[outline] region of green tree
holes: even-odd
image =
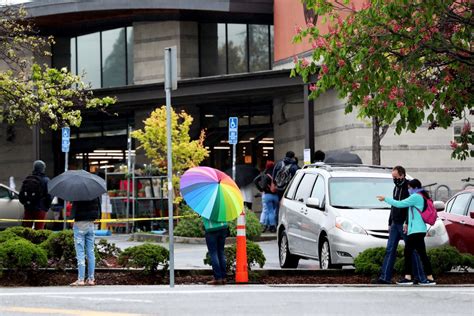
[[[173,109],[171,114],[172,162],[173,182],[175,188],[179,187],[179,175],[189,168],[196,166],[208,156],[208,151],[203,145],[206,131],[202,130],[197,140],[191,140],[189,133],[193,119],[190,115],[183,111],[176,113]],[[140,143],[139,148],[143,148],[147,157],[158,167],[161,173],[165,174],[167,171],[167,120],[166,105],[154,110],[149,117],[144,122],[144,129],[132,132],[132,137],[136,138]]]
[[[111,104],[115,103],[115,99],[110,97],[100,98],[94,98],[90,88],[83,83],[80,76],[73,75],[64,68],[59,70],[38,64],[37,60],[46,56],[50,56],[49,46],[55,42],[51,36],[47,38],[39,36],[31,21],[27,19],[27,13],[24,8],[15,6],[0,6],[0,58],[7,65],[0,73],[0,123],[14,124],[18,121],[22,121],[31,126],[38,124],[54,130],[64,126],[79,126],[81,122],[81,110],[94,108],[103,111]]]
[[[312,60],[295,58],[295,67],[291,75],[300,75],[306,82],[313,81],[310,85],[311,97],[315,98],[329,89],[335,88],[341,98],[347,98],[346,114],[357,107],[359,118],[372,118],[374,130],[373,163],[380,163],[380,141],[390,124],[394,124],[397,135],[405,130],[414,132],[427,120],[430,130],[437,127],[448,128],[456,119],[465,122],[459,141],[451,141],[452,157],[463,160],[474,156],[474,136],[468,117],[473,114],[473,91],[474,57],[473,46],[474,4],[468,0],[435,0],[431,1],[381,0],[367,1],[360,5],[361,1],[337,0],[302,0],[309,10],[313,10],[316,19],[307,21],[306,27],[296,27],[295,43],[307,38],[313,46]],[[322,22],[327,24],[328,32],[322,32],[316,25],[317,17],[322,17]]]

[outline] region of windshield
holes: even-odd
[[[387,203],[378,201],[376,198],[377,195],[382,195],[392,197],[394,185],[392,178],[362,178],[348,177],[346,178],[330,178],[329,183],[329,191],[330,205],[334,207],[344,208],[348,209],[353,208],[371,208],[386,209],[391,207]]]

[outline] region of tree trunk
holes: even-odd
[[[380,127],[380,123],[377,117],[372,117],[372,164],[375,165],[380,165],[381,161],[381,157],[380,132],[379,134]]]
[[[372,164],[375,165],[380,165],[381,163],[381,141],[387,132],[389,127],[389,125],[383,125],[381,128],[380,123],[380,121],[376,116],[372,117]]]

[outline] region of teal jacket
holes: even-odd
[[[409,197],[403,200],[399,201],[393,199],[385,196],[385,202],[393,206],[400,208],[409,207],[408,214],[408,235],[415,233],[426,233],[427,231],[426,225],[421,216],[417,208],[421,211],[424,207],[424,198],[420,194],[416,193],[409,196]]]
[[[210,232],[219,230],[224,229],[228,227],[227,222],[218,222],[206,219],[207,218],[202,217],[202,219],[204,226],[206,232]]]

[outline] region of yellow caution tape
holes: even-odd
[[[140,221],[161,220],[165,220],[170,218],[168,217],[152,217],[148,218],[134,218],[106,219],[98,219],[93,222],[100,223],[122,223]],[[1,219],[0,217],[0,222],[34,222],[55,223],[62,223],[66,222],[63,220],[36,220],[14,219]],[[173,219],[179,219],[189,217],[194,217],[194,215],[184,215],[182,216],[173,216]],[[69,223],[73,223],[75,221],[73,220],[65,220]]]

